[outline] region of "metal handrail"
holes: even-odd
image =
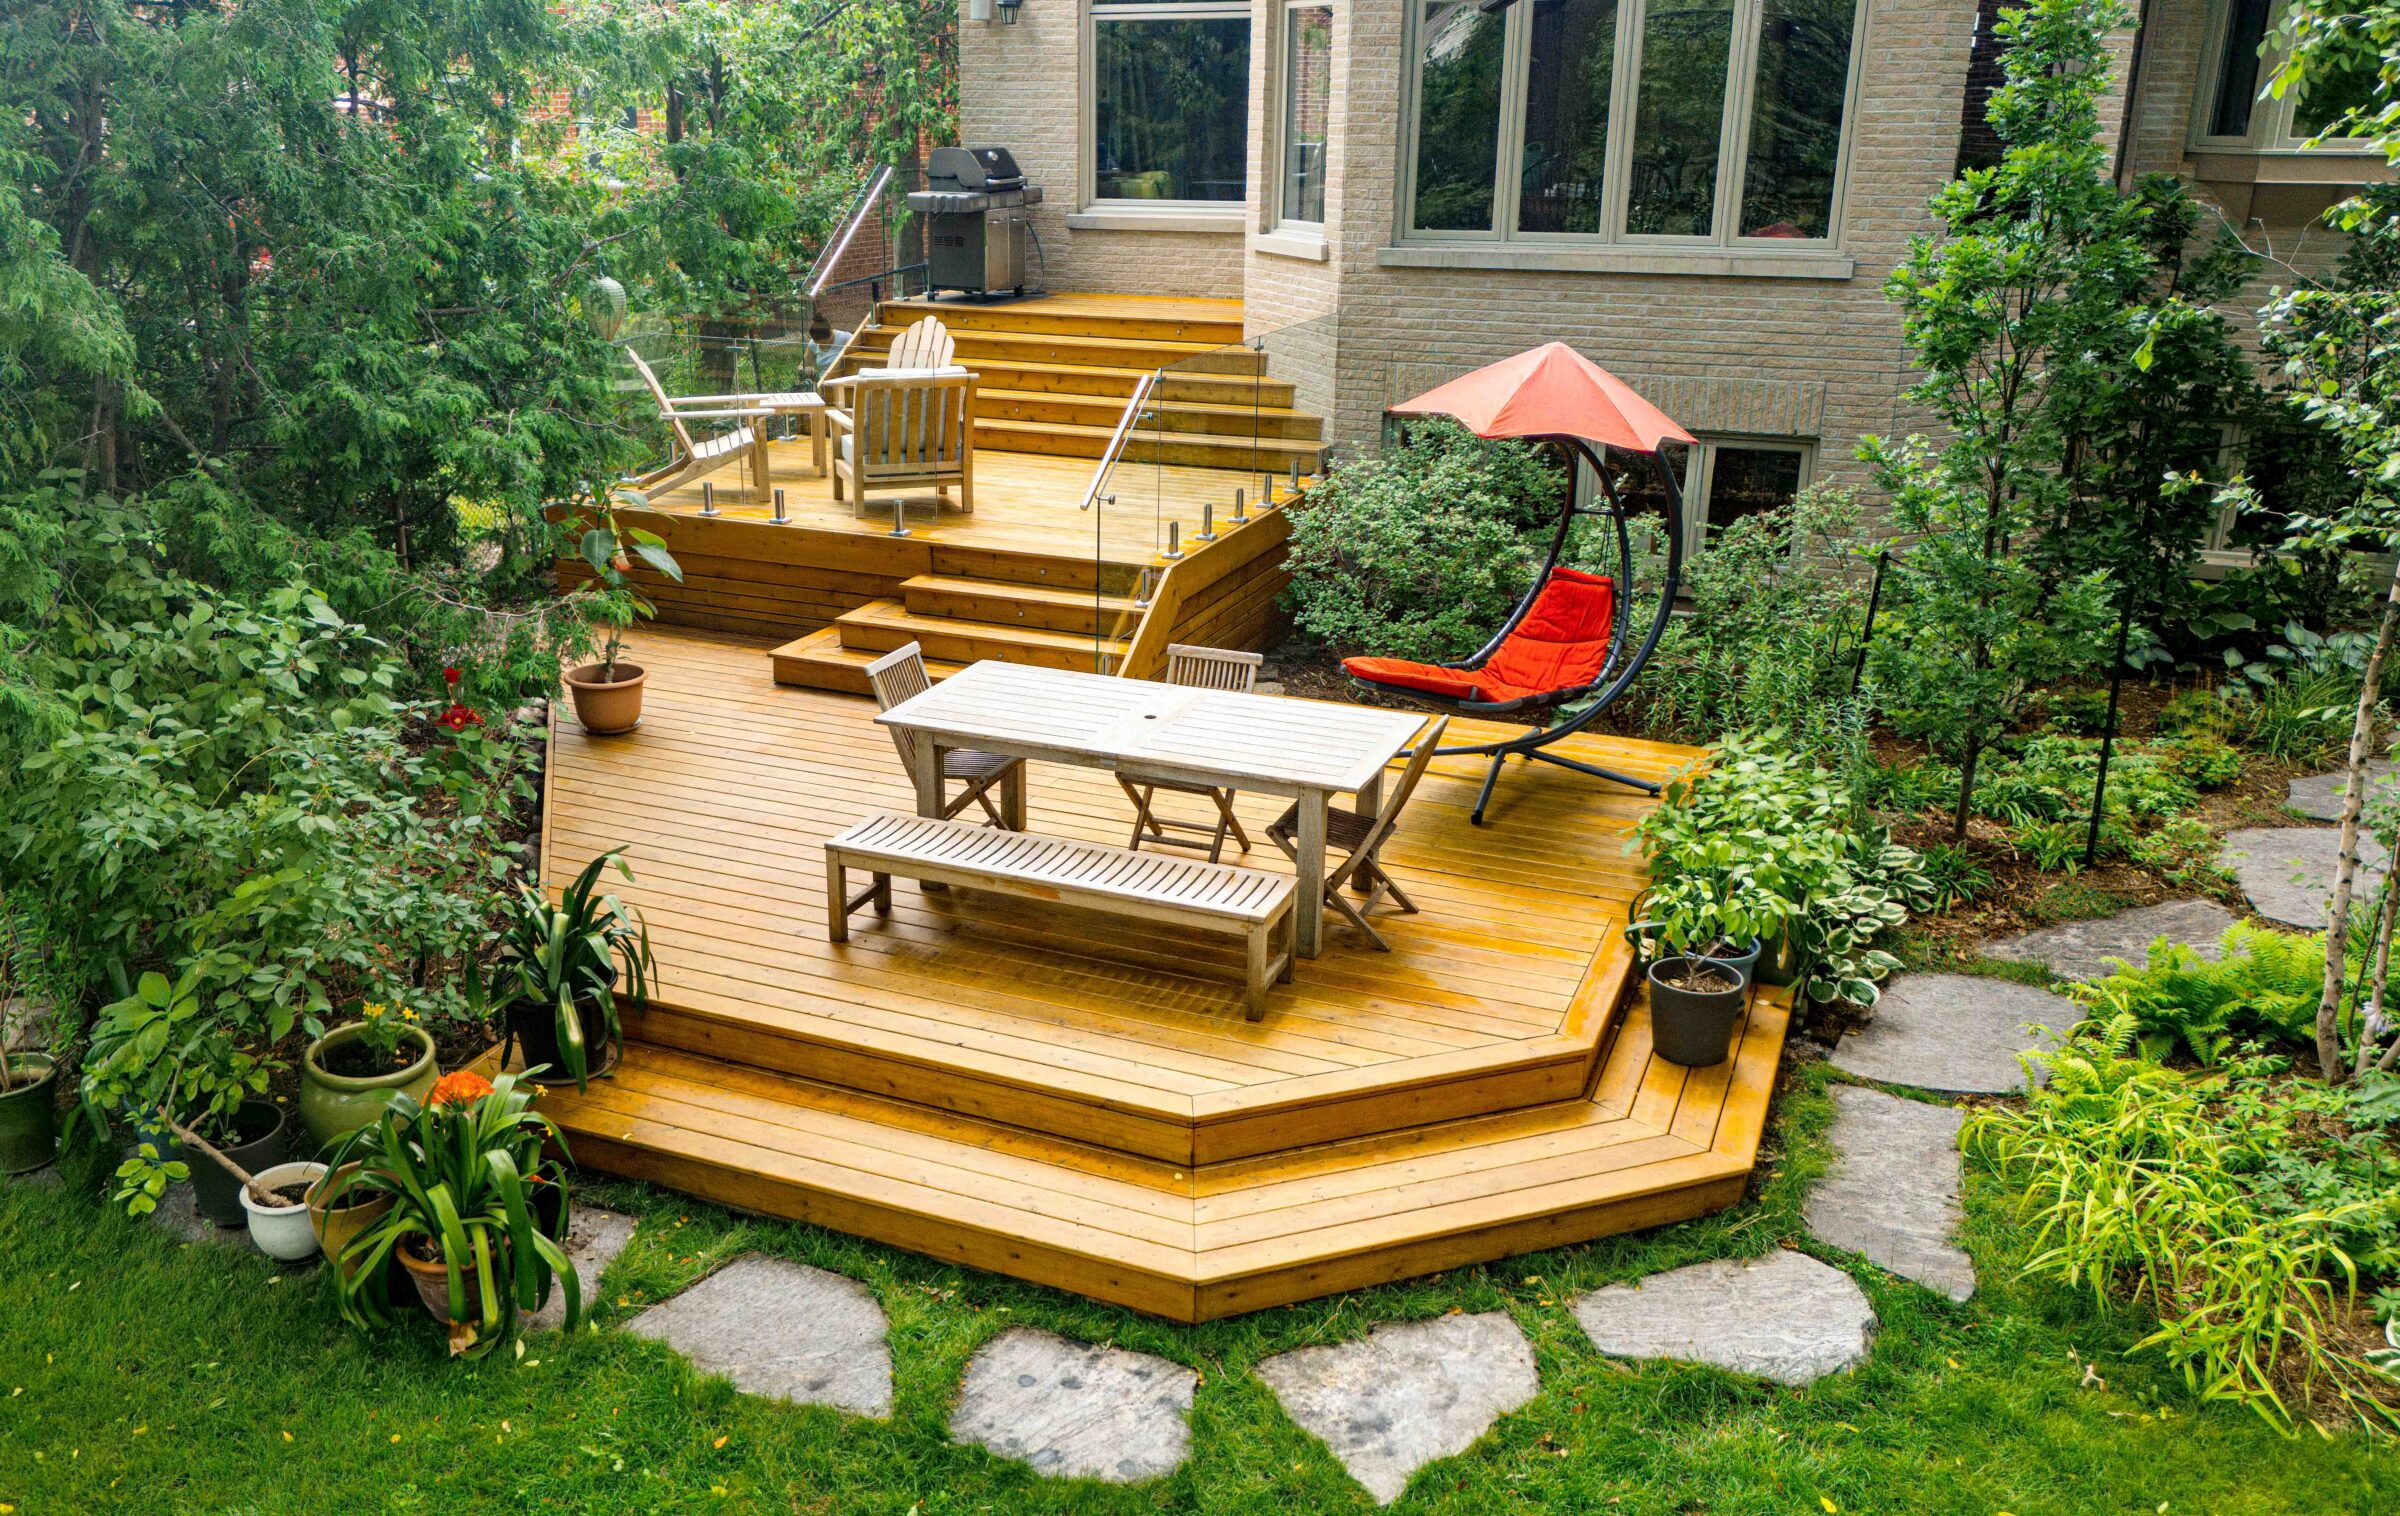
[[[838,229],[837,236],[822,249],[812,266],[803,291],[812,301],[821,295],[832,272],[856,235],[871,209],[878,204],[895,171],[891,165],[880,168],[854,202]]]
[[[1099,462],[1079,509],[1088,511],[1100,496],[1100,492],[1129,438],[1136,421],[1160,375],[1156,370],[1141,377]]]

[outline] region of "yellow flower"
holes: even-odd
[[[386,1014],[387,1008],[384,1004],[375,1002],[363,1003],[361,1010],[362,1016],[368,1019],[378,1019]]]
[[[412,1009],[403,1007],[400,1012],[401,1016],[408,1021],[413,1022],[418,1020],[418,1013]]]

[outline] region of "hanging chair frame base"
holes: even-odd
[[[1684,531],[1682,492],[1661,453],[1634,454],[1649,459],[1667,500],[1668,560],[1656,610],[1641,644],[1620,667],[1629,627],[1633,558],[1626,515],[1606,468],[1602,450],[1583,438],[1555,438],[1591,464],[1602,493],[1602,504],[1587,506],[1577,503],[1573,484],[1544,565],[1506,623],[1474,657],[1441,667],[1478,670],[1520,626],[1557,568],[1577,517],[1605,517],[1613,524],[1618,552],[1616,617],[1607,658],[1595,682],[1579,687],[1501,702],[1443,699],[1404,687],[1351,677],[1362,685],[1472,718],[1524,719],[1517,713],[1548,709],[1588,698],[1591,702],[1564,722],[1534,728],[1521,736],[1497,742],[1440,747],[1435,756],[1489,756],[1492,760],[1471,815],[1472,824],[1484,825],[1487,808],[1506,759],[1512,756],[1554,764],[1655,797],[1662,786],[1546,749],[1578,733],[1625,694],[1651,658],[1671,616],[1682,570]]]

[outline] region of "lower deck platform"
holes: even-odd
[[[1191,1321],[1702,1213],[1738,1200],[1748,1180],[1783,1039],[1786,1013],[1771,991],[1755,1004],[1728,1064],[1691,1072],[1655,1059],[1621,928],[1643,872],[1626,839],[1648,799],[1547,765],[1512,765],[1484,828],[1467,822],[1482,763],[1439,760],[1405,814],[1385,860],[1423,911],[1379,916],[1390,954],[1339,928],[1254,1024],[1245,1020],[1228,947],[1166,931],[1129,941],[1120,921],[956,890],[932,895],[902,883],[889,921],[860,920],[844,945],[826,940],[822,840],[871,809],[909,809],[908,781],[867,700],[775,684],[764,644],[649,630],[634,655],[650,672],[645,725],[627,737],[587,738],[562,714],[554,729],[544,834],[544,877],[555,885],[599,851],[622,845],[636,878],[618,890],[646,915],[661,969],[653,1005],[628,1020],[630,1047],[613,1077],[544,1098],[583,1164]],[[1122,844],[1132,812],[1108,774],[1037,764],[1029,782],[1032,830]],[[1593,737],[1569,745],[1585,759],[1656,779],[1693,756],[1672,746]],[[1256,834],[1275,807],[1246,797],[1239,809]],[[1284,866],[1263,838],[1243,863]]]

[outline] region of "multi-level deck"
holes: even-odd
[[[928,894],[901,883],[889,921],[861,917],[844,945],[826,940],[821,841],[870,809],[908,809],[910,788],[867,700],[779,683],[765,642],[651,630],[635,655],[651,672],[645,725],[623,738],[589,738],[562,716],[552,739],[542,867],[554,884],[605,848],[625,846],[662,970],[654,1004],[627,1022],[631,1045],[614,1076],[544,1098],[583,1164],[1183,1319],[1202,1319],[1703,1213],[1739,1199],[1754,1161],[1786,1018],[1772,993],[1757,1001],[1728,1065],[1692,1072],[1655,1060],[1621,927],[1642,871],[1624,841],[1647,800],[1562,770],[1528,767],[1505,786],[1487,828],[1467,821],[1481,765],[1439,761],[1412,802],[1385,860],[1424,911],[1386,919],[1394,952],[1377,953],[1342,928],[1250,1024],[1223,941],[1160,930],[1130,941],[1119,920],[962,891]],[[1107,774],[1039,764],[1030,781],[1030,826],[1045,833],[1122,843],[1131,813]],[[1652,778],[1688,759],[1688,749],[1595,737],[1572,745],[1584,757]],[[1254,832],[1272,817],[1272,801],[1243,800]],[[1244,862],[1281,867],[1263,841]]]
[[[1293,498],[1292,478],[1315,470],[1323,452],[1321,419],[1294,407],[1293,385],[1272,375],[1270,354],[1241,347],[1241,302],[1116,296],[1051,296],[1001,305],[887,301],[844,358],[845,369],[874,363],[908,322],[933,314],[951,328],[959,362],[977,371],[975,501],[971,514],[932,495],[875,494],[864,509],[832,498],[830,481],[811,475],[805,439],[771,445],[786,518],[750,498],[738,467],[659,495],[627,519],[662,535],[686,572],[679,586],[641,569],[636,575],[665,624],[773,638],[777,679],[815,688],[864,691],[863,664],[912,639],[939,668],[984,657],[1088,669],[1145,668],[1173,640],[1256,647],[1275,635],[1285,521],[1266,501]],[[1100,465],[1134,395],[1149,380],[1148,400],[1107,470]],[[891,535],[896,500],[910,535]],[[703,483],[713,485],[714,515],[703,515]],[[560,569],[570,583],[584,572],[571,558]]]

